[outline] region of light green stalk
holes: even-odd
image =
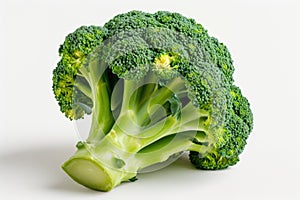
[[[190,150],[205,154],[214,140],[204,133],[210,131],[203,121],[208,118],[208,113],[202,112],[193,106],[191,102],[180,110],[180,114],[176,113],[167,114],[161,111],[165,103],[177,93],[182,93],[185,89],[183,80],[179,78],[172,80],[164,87],[158,87],[158,85],[150,82],[144,85],[139,82],[124,80],[122,107],[119,116],[112,125],[103,127],[103,122],[112,124],[110,107],[104,109],[102,105],[109,105],[110,97],[103,77],[97,84],[97,89],[93,88],[93,96],[96,98],[93,113],[92,125],[90,135],[86,143],[79,143],[77,152],[63,165],[63,169],[76,181],[81,184],[92,189],[104,191],[108,191],[121,183],[130,179],[136,176],[138,171],[144,168],[160,162],[166,161],[169,157],[180,152]],[[194,138],[198,138],[206,146],[193,143]],[[155,119],[155,116],[164,116],[160,114],[165,114],[165,118]]]

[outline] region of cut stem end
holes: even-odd
[[[114,186],[114,185],[111,178],[108,174],[105,169],[96,162],[90,159],[82,158],[72,158],[65,162],[62,167],[65,172],[75,181],[80,184],[91,189],[96,190],[103,191],[107,191],[111,190]]]

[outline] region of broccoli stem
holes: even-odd
[[[132,91],[137,82],[133,81],[125,81],[124,86],[123,109],[125,112],[129,110],[134,110],[136,117],[136,123],[142,126],[149,125],[150,121],[155,122],[153,118],[156,112],[163,108],[163,105],[173,96],[185,89],[185,85],[183,81],[179,78],[174,79],[164,86],[159,88],[158,84],[152,82],[148,83],[149,79],[154,82],[155,79],[150,72],[148,80],[143,80],[144,85],[135,90],[137,91]],[[160,113],[159,116],[162,117],[167,113]],[[133,94],[134,98],[130,98],[130,94]],[[125,92],[129,90],[131,92]]]
[[[94,103],[92,114],[92,120],[90,128],[89,137],[87,138],[87,142],[92,143],[99,141],[100,139],[104,137],[106,133],[110,130],[114,123],[114,118],[111,111],[111,94],[112,92],[110,86],[110,82],[108,76],[108,71],[95,71],[95,67],[93,67],[93,63],[91,63],[91,68],[88,79],[90,80],[92,88],[93,103]],[[97,63],[97,69],[102,70],[103,67]],[[97,77],[101,77],[100,79]]]
[[[92,99],[92,96],[90,87],[87,86],[87,85],[80,81],[75,81],[74,86],[75,84],[75,87],[79,89],[81,92],[89,98]]]
[[[200,145],[192,142],[195,133],[189,132],[168,136],[141,150],[136,152],[129,152],[123,149],[115,143],[115,132],[111,132],[96,144],[84,144],[78,145],[78,150],[62,167],[75,181],[89,188],[104,191],[108,191],[121,183],[130,179],[136,176],[139,170],[157,163],[165,161],[171,156],[187,150],[196,151],[203,155],[211,148],[207,145]],[[131,143],[126,145],[130,147]]]
[[[78,145],[78,150],[69,160],[64,163],[62,167],[65,172],[73,179],[80,184],[92,189],[97,190],[104,191],[108,191],[120,184],[120,183],[136,176],[136,172],[131,173],[130,171],[126,171],[118,168],[122,165],[122,161],[115,157],[115,153],[108,140],[102,140],[101,143],[101,149],[97,151],[93,150],[93,145],[85,144]],[[105,154],[109,154],[109,159]],[[108,158],[105,160],[103,159]],[[98,159],[101,158],[101,160]]]
[[[140,169],[151,166],[152,165],[166,160],[170,158],[170,156],[189,150],[190,151],[195,151],[200,153],[198,154],[206,154],[211,147],[208,145],[201,145],[193,143],[192,141],[195,134],[194,132],[184,132],[186,133],[182,133],[165,137],[151,145],[150,145],[138,152],[135,156],[136,159],[141,162],[139,163]]]
[[[181,93],[186,90],[184,83],[180,78],[174,79],[164,86],[160,87],[156,84],[152,83],[142,84],[143,80],[140,82],[129,80],[124,80],[123,89],[123,99],[120,113],[116,120],[113,119],[110,106],[106,107],[102,105],[110,105],[111,97],[111,92],[107,85],[106,75],[104,75],[92,90],[95,104],[93,108],[91,131],[86,143],[79,143],[78,150],[62,167],[75,181],[92,189],[104,191],[108,191],[121,183],[135,177],[139,170],[157,163],[164,162],[173,155],[187,150],[196,151],[204,155],[208,150],[213,142],[208,129],[203,122],[208,117],[208,113],[201,111],[190,102],[185,105],[180,111],[180,115],[175,115],[165,112],[158,121],[153,118],[159,111],[168,100],[178,93]],[[198,138],[199,143],[194,143],[194,138]],[[206,137],[197,132],[206,133]]]
[[[89,136],[87,139],[87,142],[94,143],[95,141],[99,141],[111,128],[114,122],[114,119],[111,112],[110,107],[111,106],[103,106],[106,105],[110,105],[110,95],[107,88],[107,83],[103,82],[101,79],[97,85],[98,86],[97,90],[94,95],[95,100],[93,101],[94,105],[92,113],[92,119],[90,131]]]

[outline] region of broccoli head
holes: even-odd
[[[193,19],[189,19],[177,13],[162,11],[152,14],[139,11],[133,11],[115,16],[102,27],[90,26],[83,26],[68,35],[59,49],[61,58],[53,72],[53,90],[61,110],[70,120],[82,119],[86,114],[91,116],[89,135],[85,141],[78,142],[77,151],[70,159],[63,164],[63,168],[69,176],[79,183],[92,189],[104,191],[110,190],[122,182],[135,180],[138,172],[152,166],[166,162],[186,151],[190,151],[190,160],[197,168],[206,169],[222,169],[235,164],[238,160],[238,155],[243,151],[248,136],[252,129],[253,123],[253,117],[247,99],[243,97],[239,88],[233,85],[233,63],[229,52],[224,44],[218,42],[216,38],[210,37],[205,29]]]

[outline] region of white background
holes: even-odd
[[[233,200],[238,199],[299,199],[300,187],[299,178],[299,138],[299,105],[300,97],[299,84],[300,66],[299,35],[299,3],[286,0],[213,1],[151,0],[111,0],[107,1],[51,0],[47,1],[37,0],[18,1],[14,0],[5,1],[1,0],[0,7],[0,149],[0,195],[2,199],[119,199],[229,199]],[[73,124],[60,113],[52,92],[52,71],[59,59],[57,51],[65,36],[81,25],[102,25],[116,14],[129,11],[135,9],[151,12],[162,10],[176,11],[201,23],[214,36],[227,45],[232,55],[236,69],[234,75],[236,84],[239,85],[251,103],[254,115],[255,126],[239,164],[227,170],[219,171],[202,171],[194,169],[185,156],[163,170],[147,174],[141,174],[137,182],[124,184],[107,193],[97,192],[86,189],[73,182],[60,170],[60,165],[74,152],[77,139]]]

